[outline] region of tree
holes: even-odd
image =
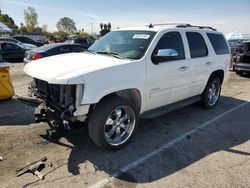
[[[19,33],[23,34],[21,33],[26,33],[27,31],[26,25],[25,27],[23,23],[20,23],[19,32]]]
[[[45,23],[43,26],[42,24],[42,31],[43,33],[47,33],[48,31],[48,27]]]
[[[0,22],[1,22],[10,28],[15,31],[19,28],[18,27],[15,23],[13,19],[7,14],[2,14],[1,9],[0,11]]]
[[[38,16],[38,15],[33,7],[28,7],[28,9],[24,11],[24,16],[27,29],[27,32],[33,32],[35,31],[37,26],[38,26],[38,20],[37,22]]]
[[[58,21],[56,26],[59,32],[64,32],[68,34],[72,34],[72,33],[76,32],[76,28],[75,23],[73,19],[66,17],[61,18],[59,21]]]
[[[100,35],[103,36],[109,32],[111,31],[111,23],[106,24],[100,23],[100,29],[101,27]]]

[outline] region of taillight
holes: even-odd
[[[42,55],[38,53],[35,53],[32,58],[32,60],[36,60],[42,58]]]
[[[242,57],[238,56],[236,58],[236,63],[240,63],[241,58]]]

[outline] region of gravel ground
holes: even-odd
[[[4,157],[0,164],[0,187],[104,187],[108,188],[119,187],[212,187],[250,187],[250,103],[250,76],[239,77],[232,72],[230,80],[223,86],[222,95],[218,105],[210,110],[205,110],[199,107],[192,105],[149,120],[140,120],[140,126],[135,140],[122,150],[111,152],[101,150],[94,145],[88,136],[86,124],[77,124],[69,131],[51,132],[45,123],[34,123],[34,108],[26,105],[15,99],[0,102],[0,156]],[[27,86],[31,79],[22,72],[23,64],[18,62],[11,70],[14,88],[17,95],[27,95]],[[15,177],[15,171],[29,163],[38,160],[44,156],[48,158],[45,168],[41,171],[45,176],[45,180],[40,180],[30,172],[19,177]],[[48,162],[52,163],[54,167],[48,167]]]

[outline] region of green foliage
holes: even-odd
[[[88,33],[83,31],[80,31],[75,34],[75,35],[80,38],[86,38],[93,39],[94,37]]]
[[[100,29],[101,27],[100,35],[103,36],[109,32],[111,31],[111,23],[106,24],[100,23]]]
[[[14,20],[7,14],[2,14],[2,13],[0,9],[0,22],[1,22],[10,28],[15,31],[18,29],[18,28],[17,24],[16,26]]]
[[[28,32],[35,32],[36,30],[37,25],[38,27],[38,20],[37,22],[38,16],[38,15],[33,7],[28,7],[27,10],[24,11],[24,15],[27,31]]]
[[[73,19],[66,17],[64,17],[62,18],[58,21],[56,26],[59,32],[63,32],[68,34],[72,34],[76,32],[76,28],[75,23]]]
[[[64,41],[68,38],[69,34],[65,32],[61,31],[57,31],[59,32],[53,32],[53,35],[52,35],[54,39],[58,39],[58,41]]]

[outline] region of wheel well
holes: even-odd
[[[213,72],[210,76],[210,78],[213,77],[218,77],[220,79],[221,83],[223,83],[224,77],[224,71],[222,70],[217,70]]]
[[[115,96],[119,96],[129,100],[137,107],[137,108],[139,112],[141,108],[141,95],[139,91],[140,90],[134,89],[124,89],[126,90],[122,90],[111,93],[103,97],[102,97],[100,101],[106,98],[111,97],[115,95]]]
[[[126,90],[122,90],[111,93],[103,97],[99,100],[99,102],[104,99],[114,96],[119,96],[129,100],[130,101],[137,107],[138,111],[142,110],[141,109],[141,95],[138,89],[124,89]],[[90,106],[89,114],[90,112],[91,114],[94,109],[96,104],[94,104]]]

